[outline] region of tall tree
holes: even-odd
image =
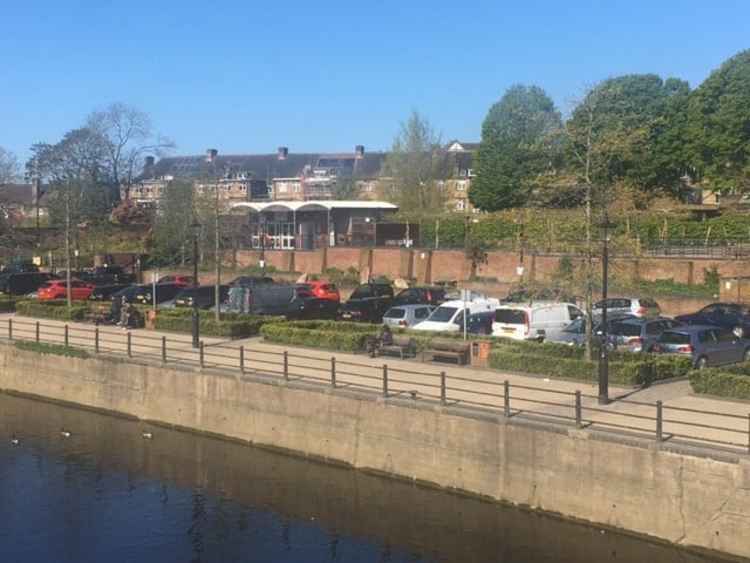
[[[186,253],[190,251],[189,244],[192,238],[191,225],[194,221],[193,182],[173,180],[166,187],[159,202],[159,211],[156,215],[153,236],[153,256],[160,262],[164,264],[174,264],[181,261],[184,265]]]
[[[470,189],[469,196],[472,203],[481,210],[492,211],[522,205],[527,199],[534,182],[543,171],[549,167],[549,151],[543,148],[550,142],[552,132],[560,128],[560,115],[553,102],[539,86],[514,85],[508,89],[501,99],[491,107],[482,125],[482,137],[477,156],[476,172],[477,176]]]
[[[690,162],[698,179],[702,179],[721,189],[729,191],[750,191],[750,50],[745,50],[732,57],[706,79],[691,95],[688,104],[688,150]]]
[[[18,161],[15,155],[10,151],[0,147],[0,184],[10,183],[17,179],[19,175],[19,170],[20,170]]]
[[[388,197],[399,204],[402,210],[407,212],[416,211],[422,212],[441,211],[443,207],[443,195],[437,183],[449,175],[447,155],[441,149],[440,137],[434,130],[428,119],[414,110],[407,120],[401,123],[399,132],[393,142],[392,148],[386,159],[385,166],[386,174],[393,178],[393,184]]]

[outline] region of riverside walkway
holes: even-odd
[[[0,339],[22,340],[61,344],[96,352],[198,367],[230,371],[241,374],[270,377],[375,393],[386,397],[426,402],[504,416],[521,416],[532,420],[616,433],[628,437],[652,439],[665,445],[678,444],[742,454],[750,453],[750,403],[692,395],[688,381],[681,380],[640,389],[610,386],[611,404],[603,406],[598,404],[596,383],[562,380],[447,364],[429,363],[388,357],[370,358],[365,355],[270,344],[259,338],[234,340],[206,337],[199,349],[192,348],[191,335],[141,329],[127,331],[111,326],[95,328],[92,324],[33,319],[3,313],[0,317]]]

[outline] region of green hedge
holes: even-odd
[[[259,335],[262,325],[279,321],[281,317],[243,315],[235,313],[226,313],[221,315],[221,320],[217,322],[214,317],[212,312],[200,311],[200,335],[207,336],[233,338],[242,338]],[[186,312],[171,310],[159,311],[156,317],[155,326],[156,330],[162,330],[188,333],[192,331],[192,312],[189,308]]]
[[[689,371],[689,378],[691,386],[694,392],[704,394],[709,394],[729,398],[750,400],[750,376],[739,373],[731,373],[728,369],[712,368],[707,369]]]
[[[28,341],[16,341],[14,344],[17,349],[35,352],[43,354],[51,354],[86,359],[90,357],[89,353],[84,350],[79,349],[56,344],[40,343]]]
[[[359,330],[345,331],[327,329],[303,327],[296,323],[271,323],[263,326],[260,331],[266,341],[281,344],[307,346],[345,352],[355,352],[364,350],[367,337],[371,333]]]
[[[15,307],[16,313],[20,315],[39,318],[43,318],[66,321],[76,321],[84,319],[89,309],[87,304],[74,304],[69,309],[65,300],[45,301],[40,302],[38,301],[25,300],[16,302]]]

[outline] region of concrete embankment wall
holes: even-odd
[[[490,416],[470,415],[455,408],[436,406],[407,399],[382,400],[371,395],[216,373],[188,368],[129,363],[107,358],[79,359],[21,351],[10,345],[0,345],[0,388],[106,410],[291,451],[370,470],[468,492],[492,499],[507,501],[689,545],[750,557],[750,464],[744,459],[720,460],[655,449],[638,443],[606,439],[592,432],[538,426]]]

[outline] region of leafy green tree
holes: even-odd
[[[153,233],[153,257],[162,264],[175,264],[180,260],[184,261],[185,255],[191,251],[190,243],[192,239],[191,227],[195,215],[192,182],[173,180],[166,186],[159,204],[159,210],[156,216]]]
[[[483,123],[481,143],[477,154],[476,177],[470,189],[469,198],[476,207],[488,212],[524,204],[535,181],[550,165],[549,151],[545,150],[551,139],[551,133],[560,127],[560,115],[553,102],[541,88],[537,86],[516,85],[509,88],[500,100],[491,107]]]
[[[729,59],[697,88],[691,94],[687,109],[688,155],[696,177],[727,191],[745,191],[750,189],[750,50],[745,50]]]
[[[437,181],[446,179],[449,173],[448,160],[441,146],[440,137],[434,131],[427,118],[414,110],[407,121],[402,123],[398,134],[393,142],[392,148],[386,159],[385,166],[386,174],[392,177],[393,183],[387,195],[389,199],[398,203],[404,212],[433,212],[442,210],[444,201],[442,192]]]

